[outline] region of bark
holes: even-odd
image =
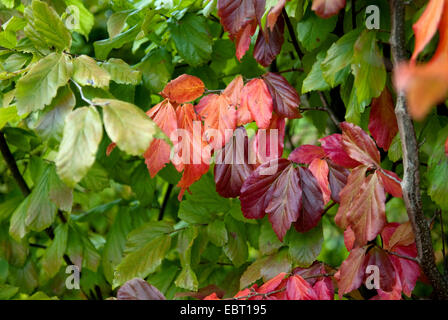
[[[418,148],[418,144],[412,120],[407,110],[405,93],[401,92],[397,92],[397,98],[395,112],[397,119],[401,141],[403,154],[403,158],[404,174],[402,184],[403,198],[413,229],[421,268],[433,286],[435,296],[439,299],[448,300],[448,281],[439,271],[436,266],[429,224],[424,215],[421,199]],[[392,26],[390,42],[392,51],[392,55],[394,66],[406,60],[405,39],[405,4],[403,0],[390,0]]]

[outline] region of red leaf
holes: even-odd
[[[379,169],[381,170],[377,170],[378,175],[385,190],[387,192],[393,196],[395,197],[402,198],[402,195],[401,180],[396,173],[383,169]]]
[[[386,151],[388,150],[393,139],[398,132],[398,126],[394,110],[394,102],[392,96],[386,87],[380,96],[380,97],[373,99],[369,120],[368,128],[371,134],[374,138],[378,146],[382,148]]]
[[[380,277],[379,282],[380,288],[382,291],[389,292],[393,290],[396,283],[396,274],[395,269],[387,253],[383,249],[376,247],[372,247],[368,252],[366,259],[365,266],[377,266],[380,271],[379,274]],[[368,274],[365,275],[368,276]]]
[[[278,237],[281,241],[291,225],[299,216],[301,207],[302,191],[299,182],[299,174],[291,162],[285,159],[276,159],[259,166],[246,180],[243,184],[240,197],[242,212],[246,218],[258,219],[263,218],[267,212],[269,216],[269,219]]]
[[[373,140],[359,127],[351,123],[345,122],[341,123],[342,135],[342,144],[344,149],[351,158],[361,163],[366,165],[375,167],[379,167],[380,159],[380,154]]]
[[[259,128],[264,129],[269,128],[270,120],[272,116],[273,106],[272,98],[267,87],[265,83],[262,79],[253,79],[247,83],[243,89],[241,96],[241,108],[247,108],[250,112],[253,118],[256,122]]]
[[[341,166],[337,165],[328,159],[327,161],[329,169],[329,177],[328,177],[332,200],[338,203],[340,202],[340,193],[347,183],[347,181],[350,171]]]
[[[233,79],[228,85],[222,94],[227,96],[230,100],[231,104],[238,109],[240,105],[241,95],[244,85],[243,79],[241,75],[239,75]]]
[[[344,0],[313,0],[312,9],[316,14],[322,18],[328,18],[337,14],[338,14],[341,9],[345,7],[346,1]]]
[[[274,27],[276,23],[278,18],[286,4],[286,0],[279,0],[276,5],[272,8],[268,14],[267,19],[266,26],[272,30]]]
[[[116,147],[116,143],[112,142],[113,143],[110,143],[106,149],[106,156],[109,156],[115,148]]]
[[[257,292],[261,294],[263,294],[268,293],[273,291],[278,290],[282,283],[285,279],[287,276],[287,274],[283,272],[283,273],[278,274],[278,275],[266,282],[259,288]]]
[[[295,162],[299,164],[309,164],[315,159],[321,159],[325,158],[326,155],[322,147],[317,146],[313,145],[301,145],[290,153],[288,159]]]
[[[352,250],[349,255],[347,259],[343,261],[338,271],[335,275],[338,283],[338,294],[340,298],[345,294],[350,292],[360,287],[362,283],[364,277],[365,271],[365,259],[366,247],[360,247]]]
[[[151,142],[149,147],[143,155],[151,177],[154,177],[166,164],[170,162],[170,154],[171,148],[168,143],[160,139],[156,139]],[[177,130],[177,124],[176,113],[173,106],[167,99],[152,108],[147,112],[148,115],[167,136],[170,137],[173,131]]]
[[[192,101],[200,97],[204,92],[205,87],[202,81],[198,78],[194,76],[184,74],[169,82],[164,89],[160,94],[165,98],[166,98],[177,103],[183,103]]]
[[[274,73],[268,72],[263,77],[271,95],[273,100],[273,107],[275,112],[279,115],[283,117],[290,118],[301,118],[300,114],[299,109],[300,98],[297,92],[288,82],[283,76]]]
[[[317,158],[313,160],[309,166],[309,169],[317,180],[319,184],[321,191],[323,195],[324,204],[328,203],[330,199],[331,191],[330,191],[328,178],[329,174],[329,168],[326,160],[322,160]]]
[[[288,278],[286,289],[286,295],[288,300],[317,300],[318,298],[313,289],[308,282],[304,280],[301,276],[295,275]]]
[[[334,298],[334,289],[332,281],[329,277],[325,277],[325,278],[318,281],[316,283],[313,287],[313,289],[316,295],[318,300],[333,300]]]
[[[245,180],[249,177],[253,170],[251,165],[249,163],[248,137],[244,127],[240,127],[235,130],[233,138],[229,141],[225,147],[217,152],[215,157],[216,161],[214,171],[216,187],[216,191],[222,196],[228,198],[239,196],[241,188]]]
[[[210,94],[201,99],[199,103],[195,108],[204,121],[204,128],[206,131],[206,137],[213,149],[218,149],[225,145],[231,137],[236,126],[237,117],[235,108],[231,103],[230,99],[225,95]]]
[[[417,22],[413,26],[415,37],[415,45],[413,54],[411,58],[412,61],[416,61],[419,54],[431,40],[435,34],[439,25],[443,12],[444,0],[430,0],[425,10]]]
[[[351,205],[349,214],[347,215],[348,221],[355,234],[356,239],[356,243],[362,245],[376,238],[376,237],[382,230],[386,224],[385,209],[385,195],[384,190],[379,181],[377,174],[373,173],[366,178],[360,188],[357,192],[358,194]]]
[[[254,20],[256,19],[254,0],[218,0],[217,9],[218,7],[218,14],[221,19],[221,23],[226,31],[230,33],[231,37],[233,37],[243,28]]]
[[[179,198],[181,199],[185,190],[193,183],[201,178],[200,177],[208,171],[210,156],[210,151],[206,142],[202,140],[203,128],[200,120],[196,114],[193,105],[187,104],[178,107],[176,111],[177,119],[177,124],[179,129],[184,129],[185,136],[181,136],[181,139],[176,141],[174,145],[174,151],[178,158],[178,163],[172,162],[180,168],[185,168],[182,177],[177,186],[181,187],[181,191],[179,194]]]
[[[352,171],[348,177],[347,183],[344,187],[339,194],[340,198],[340,204],[337,213],[335,217],[335,222],[340,228],[345,229],[348,227],[348,218],[350,214],[351,210],[352,204],[358,195],[361,187],[364,183],[365,177],[367,170],[367,166],[359,166]]]
[[[281,17],[279,17],[273,29],[261,30],[259,32],[254,49],[254,57],[262,66],[266,67],[270,65],[275,58],[280,52],[284,39],[284,19]]]
[[[348,251],[351,251],[353,248],[355,244],[355,235],[353,231],[349,225],[344,232],[344,243]]]
[[[360,165],[360,163],[350,158],[346,151],[344,149],[342,143],[342,134],[332,134],[332,135],[319,139],[326,155],[328,157],[335,163],[346,168],[354,168]]]
[[[165,296],[155,287],[149,284],[145,281],[139,278],[135,278],[128,281],[120,287],[117,293],[117,299],[120,300],[166,300]]]
[[[257,163],[264,163],[274,159],[280,158],[282,155],[284,146],[285,124],[285,119],[279,117],[274,113],[269,126],[266,130],[262,129],[258,130],[256,135],[251,142],[252,148],[256,156]]]
[[[324,209],[324,205],[323,196],[319,185],[316,179],[313,175],[309,169],[302,167],[298,167],[299,172],[300,176],[300,183],[302,191],[302,206],[300,214],[295,224],[296,230],[300,232],[306,232],[317,226],[322,216],[322,213]]]
[[[203,300],[221,300],[217,295],[216,293],[213,293],[209,295],[204,298]]]
[[[249,48],[251,43],[251,38],[255,32],[256,30],[257,25],[255,21],[253,21],[253,22],[246,25],[246,26],[239,30],[239,32],[235,35],[234,40],[235,38],[236,56],[239,62],[241,59],[245,54]]]

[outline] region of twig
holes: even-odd
[[[300,49],[295,33],[294,28],[289,18],[285,9],[283,9],[282,12],[282,14],[284,18],[290,37],[295,50],[300,60],[302,60],[303,56],[303,54]]]
[[[396,256],[400,258],[406,259],[417,263],[418,264],[420,264],[420,262],[418,258],[408,256],[397,253],[392,251],[382,249],[387,253],[395,256]]]
[[[290,68],[292,69],[282,70],[277,72],[278,74],[292,72],[302,72],[305,70],[302,68]]]
[[[3,132],[0,130],[0,150],[3,157],[8,167],[11,172],[14,179],[18,185],[22,193],[25,197],[29,195],[31,191],[22,176],[18,168],[15,160],[8,146]]]
[[[81,86],[75,81],[71,79],[71,82],[77,87],[80,94],[82,100],[83,100],[87,103],[92,106],[103,106],[109,104],[107,103],[102,104],[96,103],[95,103],[91,100],[84,96],[83,90]]]
[[[165,210],[169,200],[169,198],[171,194],[172,190],[174,186],[173,184],[169,184],[165,193],[162,205],[159,212],[158,220],[161,221],[163,218]]]
[[[403,199],[414,231],[419,260],[423,271],[433,286],[436,297],[444,300],[448,300],[448,282],[439,271],[436,266],[430,230],[423,211],[420,189],[420,183],[418,145],[412,120],[407,110],[405,93],[401,91],[397,93],[397,100],[395,109],[402,146],[404,174],[402,183]],[[394,66],[406,60],[407,56],[405,45],[406,41],[405,34],[405,3],[401,0],[390,0],[391,16],[391,36],[390,41]]]
[[[438,212],[440,220],[441,228],[442,246],[443,261],[444,271],[445,276],[447,275],[448,269],[448,262],[446,258],[445,240],[445,236],[443,223],[442,210],[439,209]]]
[[[322,216],[326,214],[331,208],[337,204],[338,203],[333,201],[332,203],[325,208],[321,215]]]

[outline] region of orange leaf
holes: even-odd
[[[236,56],[239,62],[241,59],[245,54],[249,48],[251,43],[251,38],[255,32],[256,30],[257,25],[255,21],[252,21],[254,22],[248,24],[237,33],[235,37]]]
[[[313,0],[312,9],[312,10],[316,12],[316,14],[322,18],[328,18],[335,15],[345,6],[346,2],[345,0]]]
[[[343,261],[338,272],[334,275],[338,282],[338,294],[341,299],[344,294],[348,293],[361,286],[364,275],[365,269],[365,261],[366,247],[359,247],[361,248],[356,248],[351,251],[347,259]]]
[[[266,84],[262,79],[253,79],[246,84],[242,91],[241,106],[243,109],[246,108],[250,111],[250,113],[255,120],[259,128],[264,129],[269,128],[270,120],[272,116],[273,108],[273,101]]]
[[[203,82],[198,78],[194,76],[184,74],[169,82],[164,89],[160,94],[164,97],[168,99],[177,103],[183,103],[192,101],[196,99],[201,96],[204,92],[205,87]]]
[[[413,26],[415,37],[415,46],[411,61],[415,62],[419,54],[431,40],[435,34],[442,16],[443,9],[445,0],[430,0],[425,10],[417,22]]]
[[[243,90],[244,84],[243,79],[241,75],[239,75],[236,77],[231,81],[223,92],[223,95],[226,95],[230,100],[231,104],[235,107],[239,107],[240,103],[242,88]]]
[[[233,134],[233,132],[236,127],[237,116],[235,107],[231,103],[230,99],[225,95],[210,94],[201,99],[199,103],[195,108],[204,121],[204,125],[206,132],[206,136],[214,149],[220,148],[225,145]],[[212,129],[217,130],[217,132],[213,132]]]
[[[149,147],[143,155],[151,177],[154,177],[170,160],[170,154],[171,148],[168,143],[160,139],[154,139],[151,143]],[[177,130],[177,124],[176,113],[173,106],[167,99],[152,108],[147,112],[148,115],[167,136],[170,137],[173,131]]]
[[[321,189],[323,194],[324,204],[328,203],[330,199],[331,193],[329,186],[328,176],[329,174],[329,168],[326,160],[318,159],[320,158],[315,158],[311,163],[309,166],[309,169],[313,174],[317,180]]]

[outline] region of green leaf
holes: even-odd
[[[363,101],[358,104],[357,89],[354,84],[354,81],[351,75],[346,82],[342,84],[341,89],[341,97],[346,107],[346,113],[345,117],[346,121],[359,125],[361,124],[361,116],[364,112],[365,108],[371,101]]]
[[[92,13],[86,8],[81,0],[65,0],[66,6],[67,4],[68,9],[72,9],[69,7],[75,7],[69,13],[74,16],[74,27],[73,31],[75,31],[83,35],[88,39],[89,34],[92,29],[94,25],[94,17]],[[78,9],[78,15],[76,13]]]
[[[299,40],[304,47],[307,51],[311,51],[320,46],[325,41],[328,36],[334,29],[336,25],[337,21],[337,16],[332,17],[328,19],[321,19],[313,13],[308,17],[297,24],[297,35]]]
[[[99,114],[95,107],[91,106],[76,109],[67,116],[63,137],[56,160],[57,173],[60,177],[68,186],[72,187],[83,178],[94,162],[98,146],[101,140],[103,131]]]
[[[14,240],[19,241],[27,234],[28,230],[25,221],[27,213],[27,209],[29,205],[29,197],[28,197],[22,201],[22,202],[16,209],[12,214],[10,222],[9,233]]]
[[[326,58],[322,62],[321,66],[323,77],[328,84],[333,87],[343,83],[350,71],[350,66],[354,51],[354,45],[359,36],[360,31],[358,29],[350,32],[341,37],[337,42],[333,44],[327,52]]]
[[[122,84],[127,84],[136,85],[140,83],[141,79],[141,72],[130,67],[127,63],[120,59],[111,58],[106,62],[101,65],[108,72],[110,76],[110,80],[112,80],[117,83]]]
[[[393,162],[395,162],[401,159],[402,157],[402,151],[400,135],[398,134],[397,134],[392,141],[388,151],[388,155],[389,159]]]
[[[51,201],[57,205],[57,207],[64,211],[71,212],[73,201],[73,196],[72,189],[66,186],[60,179],[56,172],[54,165],[50,165],[49,182],[50,186],[49,197]]]
[[[244,224],[238,221],[227,215],[225,219],[226,226],[228,231],[228,243],[224,246],[223,250],[226,255],[232,262],[235,266],[239,267],[247,261],[248,257],[248,248],[247,244]]]
[[[187,267],[183,267],[181,272],[175,281],[175,285],[178,287],[193,291],[197,291],[198,289],[198,280],[196,275],[190,266],[185,266]]]
[[[59,143],[62,138],[65,120],[68,114],[70,114],[76,103],[76,98],[69,86],[66,86],[59,89],[57,95],[53,100],[50,105],[46,107],[40,115],[35,127],[37,134],[45,141],[49,143]]]
[[[20,118],[17,113],[17,109],[16,106],[12,106],[4,108],[6,107],[1,108],[0,106],[0,129],[1,129],[9,122],[14,122],[20,120]]]
[[[50,246],[46,249],[41,261],[42,267],[41,271],[45,279],[50,279],[56,275],[60,268],[63,264],[63,256],[65,252],[67,244],[68,234],[68,224],[60,224],[54,231],[55,236]]]
[[[312,91],[324,91],[330,89],[329,84],[325,80],[323,76],[321,65],[323,60],[324,60],[325,54],[324,52],[320,52],[316,57],[316,61],[313,65],[311,70],[306,77],[303,82],[302,90],[302,94]]]
[[[151,90],[158,93],[158,92],[162,91],[165,86],[171,78],[174,68],[172,61],[172,56],[166,49],[162,48],[158,48],[152,51],[136,66],[141,72],[143,76],[143,82],[146,87]]]
[[[33,0],[31,7],[25,8],[25,16],[28,21],[28,24],[25,28],[25,34],[38,46],[42,46],[44,43],[49,49],[53,47],[60,51],[70,49],[72,40],[70,33],[65,26],[63,22],[54,9],[44,2],[36,0]]]
[[[156,179],[151,179],[147,167],[142,161],[135,169],[132,174],[131,179],[131,188],[135,193],[139,201],[142,206],[147,206],[152,204],[156,187]]]
[[[19,287],[12,286],[7,284],[0,284],[0,300],[8,300],[15,296],[18,292],[19,291]]]
[[[35,63],[28,73],[17,82],[16,91],[17,106],[18,114],[22,115],[29,112],[43,109],[47,105],[51,103],[52,99],[56,96],[59,87],[64,86],[70,78],[72,70],[72,65],[69,57],[64,54],[53,53]]]
[[[140,25],[135,25],[126,31],[112,38],[98,41],[94,42],[95,57],[100,60],[105,60],[113,49],[117,49],[134,40],[140,30]]]
[[[316,259],[320,252],[322,248],[323,238],[323,233],[322,224],[320,223],[319,225],[309,231],[305,233],[300,233],[293,229],[290,230],[287,235],[286,241],[289,247],[289,254],[292,260],[297,266],[302,267],[307,267],[311,265]]]
[[[273,230],[271,225],[267,219],[263,219],[263,225],[262,223],[259,238],[259,246],[260,252],[264,255],[269,255],[277,251],[283,245]]]
[[[386,82],[386,70],[383,61],[383,57],[376,43],[376,33],[371,31],[366,30],[359,37],[355,44],[352,62],[352,72],[355,78],[354,83],[356,90],[357,101],[359,105],[364,102],[370,103],[371,99],[379,96],[383,90]]]
[[[97,64],[95,60],[90,57],[85,55],[81,55],[73,60],[73,78],[75,81],[83,86],[104,87],[108,87],[109,85],[110,77],[109,73],[99,66]]]
[[[181,264],[183,269],[175,281],[176,286],[186,289],[196,291],[198,288],[198,281],[196,276],[194,272],[191,268],[191,251],[194,241],[198,235],[198,229],[193,226],[187,228],[180,231],[178,235],[177,246],[177,250],[179,254]]]
[[[180,56],[189,64],[192,66],[198,66],[204,63],[210,59],[212,51],[212,46],[213,42],[208,27],[205,17],[195,15],[192,13],[187,13],[181,20],[177,21],[170,19],[168,26],[175,44]]]
[[[82,272],[81,267],[85,267],[93,271],[96,271],[99,265],[101,257],[95,248],[85,232],[80,229],[75,223],[69,221],[69,228],[66,252],[72,262],[79,267]]]
[[[128,236],[128,240],[126,244],[126,252],[132,252],[140,249],[148,243],[156,238],[172,233],[174,230],[172,224],[164,221],[157,221],[155,222],[149,222],[132,231]]]
[[[134,105],[126,102],[110,99],[94,99],[94,102],[103,106],[103,118],[106,131],[111,140],[116,143],[120,149],[132,155],[140,155],[145,152],[156,135],[160,135],[160,130],[152,120],[140,109]]]
[[[117,266],[113,282],[113,289],[136,277],[140,278],[144,278],[156,270],[161,263],[170,247],[171,241],[171,236],[161,236],[155,238],[139,249],[128,254],[124,258],[121,263]]]
[[[87,173],[79,183],[83,187],[90,191],[98,192],[102,191],[110,186],[110,179],[108,173],[98,162],[94,162],[93,166],[89,169]]]
[[[224,246],[227,242],[228,240],[228,236],[226,227],[224,221],[220,220],[214,220],[214,221],[207,225],[207,234],[210,241],[217,246],[220,247]]]
[[[446,182],[446,178],[448,175],[448,156],[446,155],[444,146],[446,141],[448,137],[448,125],[443,130],[439,131],[438,138],[433,148],[433,153],[431,157],[429,157],[428,168],[426,175],[428,182],[428,193],[433,201],[439,205],[442,209],[447,210],[448,208],[448,185]]]

